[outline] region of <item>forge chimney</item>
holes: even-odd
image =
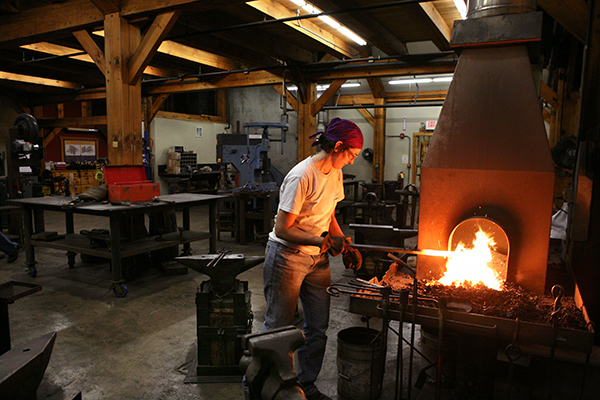
[[[418,248],[447,250],[452,230],[465,219],[479,216],[491,219],[504,229],[510,243],[507,279],[533,292],[544,293],[545,287],[554,186],[554,171],[539,100],[531,69],[530,51],[541,38],[541,13],[535,11],[535,1],[517,0],[510,1],[479,0],[469,2],[468,20],[456,21],[452,34],[451,46],[461,55],[422,167],[418,243]],[[421,279],[439,279],[445,270],[445,258],[420,256],[417,275]]]

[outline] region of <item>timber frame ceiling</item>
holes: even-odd
[[[429,2],[414,0],[312,0],[308,2],[364,38],[367,44],[360,46],[289,0],[260,0],[250,1],[228,0],[0,0],[0,91],[30,106],[55,101],[60,94],[67,100],[83,93],[103,92],[107,80],[98,65],[103,61],[105,16],[117,13],[130,24],[139,27],[143,39],[150,43],[141,60],[128,60],[140,64],[143,95],[258,85],[268,85],[280,82],[285,70],[289,72],[288,79],[298,85],[300,98],[304,82],[333,81],[367,77],[374,97],[385,97],[380,77],[391,76],[453,72],[457,58],[448,46],[454,21],[461,18],[453,0],[436,0]],[[538,0],[538,6],[580,41],[584,42],[587,20],[587,3],[583,0]],[[410,55],[406,45],[415,42],[432,42],[440,54],[424,56]]]

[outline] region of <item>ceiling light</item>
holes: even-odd
[[[330,86],[329,84],[324,84],[326,85],[317,85],[316,90],[319,91],[323,91],[327,90]]]
[[[407,84],[430,83],[434,80],[430,78],[415,78],[413,79],[402,79],[392,80],[388,81],[388,84],[392,85]]]
[[[337,30],[341,28],[341,25],[336,21],[332,18],[328,16],[319,16],[318,18],[333,28]]]
[[[435,83],[446,82],[451,82],[453,78],[452,76],[448,76],[446,77],[441,77],[433,78],[433,82]]]
[[[319,16],[318,18],[339,32],[355,42],[360,46],[364,46],[368,43],[365,40],[349,29],[345,27],[336,21],[332,18],[328,16]],[[323,12],[311,4],[306,3],[304,0],[291,0],[292,2],[300,7],[310,14],[319,14]]]
[[[359,82],[347,82],[343,84],[340,86],[343,88],[361,87],[361,83]]]
[[[465,19],[467,15],[467,7],[464,0],[453,0],[458,12],[461,15],[462,19]]]
[[[298,89],[298,87],[294,85],[289,85],[291,86],[287,86],[287,90],[290,91],[297,91]]]
[[[361,46],[366,46],[367,42],[356,34],[347,28],[341,25],[339,29],[338,27],[338,31],[354,41]]]

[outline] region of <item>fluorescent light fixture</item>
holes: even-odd
[[[465,19],[467,15],[467,8],[466,4],[464,0],[453,0],[458,12],[461,15],[462,19]]]
[[[326,85],[317,85],[316,90],[319,91],[323,91],[327,90],[330,86],[329,84],[324,84]]]
[[[290,91],[297,91],[298,89],[298,87],[294,85],[289,85],[291,86],[287,86],[287,90]]]
[[[339,32],[355,42],[360,46],[364,46],[368,43],[355,33],[350,30],[339,23],[332,18],[328,16],[319,16],[318,18]],[[311,4],[309,4],[303,0],[290,0],[295,4],[303,9],[307,12],[311,14],[318,14],[323,12]]]
[[[435,83],[446,82],[450,82],[454,79],[453,78],[452,76],[449,76],[445,77],[441,77],[433,78],[433,82]]]
[[[338,30],[338,31],[354,41],[361,46],[366,46],[367,42],[359,36],[347,28],[343,26],[341,26]]]
[[[343,84],[340,86],[343,88],[361,87],[361,83],[359,82],[347,82]]]
[[[433,78],[415,78],[411,79],[402,79],[392,80],[388,81],[388,84],[393,85],[408,84],[429,83],[433,82]]]
[[[332,18],[328,16],[319,16],[318,18],[333,28],[337,30],[341,28],[341,24],[340,24]]]

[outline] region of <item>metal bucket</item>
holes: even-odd
[[[381,394],[382,369],[381,360],[381,337],[379,331],[362,327],[351,327],[338,332],[337,364],[338,372],[338,395],[340,399],[351,400],[368,400],[378,398]]]

